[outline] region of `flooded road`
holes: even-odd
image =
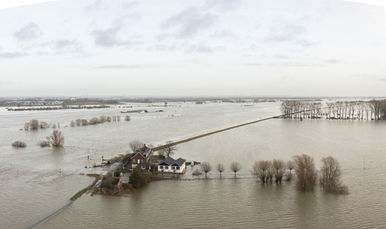
[[[212,228],[216,227],[229,228],[380,228],[386,227],[384,216],[386,208],[386,177],[386,122],[315,120],[296,121],[275,119],[210,136],[180,145],[176,156],[190,160],[207,161],[213,164],[223,163],[226,167],[225,179],[215,179],[188,181],[169,181],[155,182],[127,197],[83,196],[59,214],[39,226],[39,228],[126,228],[130,227],[143,228]],[[190,103],[174,103],[167,107],[148,107],[144,104],[136,106],[150,110],[145,114],[131,114],[131,122],[106,123],[95,126],[79,127],[65,127],[71,120],[106,115],[120,115],[120,109],[32,112],[14,112],[0,111],[0,203],[0,220],[3,228],[26,228],[62,206],[74,193],[91,183],[92,179],[78,174],[85,172],[93,172],[93,169],[85,169],[88,154],[98,162],[102,155],[107,158],[127,151],[129,142],[136,139],[156,145],[171,140],[176,140],[213,130],[281,113],[278,103],[258,103],[248,107],[242,104],[214,103],[198,105]],[[350,195],[341,196],[324,194],[318,189],[312,193],[300,193],[295,191],[294,182],[262,186],[249,174],[255,160],[288,159],[304,152],[314,157],[318,168],[321,157],[332,155],[340,161],[343,171],[343,180],[349,186]],[[65,146],[63,150],[43,149],[36,144],[51,133],[52,129],[33,132],[20,131],[26,121],[33,118],[48,122],[60,122],[65,138]],[[238,161],[242,166],[238,179],[227,179],[233,176],[228,168],[231,161]],[[9,145],[16,140],[26,141],[26,149],[14,149]],[[218,172],[212,171],[208,178],[218,178]],[[152,112],[161,109],[166,112]]]

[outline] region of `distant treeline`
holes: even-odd
[[[284,100],[281,105],[281,110],[284,118],[289,119],[328,119],[351,120],[386,120],[386,100],[357,101],[344,101],[328,102],[324,104],[320,102],[309,101],[289,100]]]
[[[98,109],[105,108],[109,108],[111,107],[106,105],[88,106],[79,105],[77,106],[47,106],[41,107],[43,106],[26,107],[18,108],[7,108],[8,111],[41,111],[53,110],[57,110],[76,109]]]
[[[71,97],[73,98],[65,97],[25,97],[21,98],[13,97],[9,97],[7,98],[0,98],[0,106],[16,106],[20,107],[31,106],[61,106],[84,105],[108,105],[110,104],[115,105],[121,103],[117,99],[109,98],[91,98]]]
[[[107,122],[120,122],[121,120],[121,116],[117,115],[119,116],[103,116],[91,118],[90,120],[84,119],[80,119],[72,120],[70,123],[70,127],[81,126],[95,125]],[[124,118],[125,121],[129,121],[131,120],[130,116],[126,115]]]

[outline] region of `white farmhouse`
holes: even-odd
[[[179,173],[183,173],[185,172],[186,164],[184,159],[180,158],[179,158],[176,160],[170,157],[167,157],[158,164],[158,171],[160,172]]]

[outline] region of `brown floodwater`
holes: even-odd
[[[369,228],[386,228],[386,222],[386,177],[386,122],[359,121],[308,120],[302,121],[275,119],[211,136],[180,145],[176,155],[190,160],[207,161],[214,165],[220,162],[228,166],[233,161],[241,162],[242,168],[235,180],[228,168],[222,180],[216,171],[210,172],[209,179],[204,179],[154,182],[126,197],[90,196],[86,194],[57,214],[40,224],[35,228],[167,228]],[[105,158],[127,151],[129,142],[136,139],[155,144],[178,139],[279,113],[279,103],[261,103],[246,107],[241,104],[213,103],[198,105],[187,103],[174,103],[168,108],[148,107],[149,111],[164,109],[162,113],[132,114],[131,122],[109,123],[85,127],[65,127],[72,119],[87,118],[102,115],[118,115],[121,109],[32,112],[12,112],[0,111],[0,228],[27,228],[66,204],[69,198],[80,189],[91,183],[92,179],[78,174],[84,172],[95,172],[99,170],[83,168],[87,163],[87,154],[98,161],[103,154]],[[350,190],[350,195],[336,195],[326,194],[317,189],[310,193],[296,192],[293,181],[279,185],[260,185],[249,173],[255,160],[288,159],[300,153],[306,153],[314,157],[317,167],[322,157],[332,155],[340,161],[343,172],[343,180]],[[66,139],[65,146],[63,150],[42,149],[35,144],[49,134],[53,130],[41,130],[37,132],[20,131],[26,121],[34,118],[50,122],[60,122]],[[9,145],[16,140],[24,140],[28,146],[24,149],[14,149]],[[144,103],[137,107],[147,107]],[[189,171],[185,177],[191,177]]]

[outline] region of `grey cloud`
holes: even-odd
[[[99,46],[106,47],[122,46],[126,46],[130,44],[130,42],[126,40],[120,40],[118,37],[118,33],[120,29],[119,27],[114,27],[112,28],[102,29],[98,30],[94,30],[90,33],[94,39],[95,44]]]
[[[123,40],[119,38],[119,34],[124,27],[126,25],[133,20],[139,18],[139,15],[135,14],[127,14],[127,15],[119,17],[113,22],[111,27],[103,29],[96,29],[91,32],[91,35],[94,39],[95,44],[99,46],[105,47],[124,46],[128,46],[134,44],[140,43],[141,42],[130,40]]]
[[[22,27],[21,29],[14,33],[14,37],[19,40],[24,40],[22,41],[29,40],[33,40],[39,38],[42,34],[42,33],[39,26],[33,22]]]
[[[270,33],[266,36],[265,40],[267,41],[280,42],[284,42],[297,40],[300,35],[304,34],[307,30],[305,27],[297,25],[282,25],[284,26],[279,26],[275,28],[271,29]]]
[[[153,67],[153,65],[141,64],[133,64],[131,65],[104,65],[95,67],[95,69],[131,69],[146,68]]]
[[[200,44],[198,45],[192,45],[187,49],[186,50],[187,53],[197,52],[198,53],[211,53],[215,51],[210,47],[204,44]]]
[[[299,46],[306,47],[311,47],[316,45],[317,43],[313,41],[302,39],[298,40],[295,40],[294,43]]]
[[[224,30],[219,31],[215,31],[211,36],[211,37],[216,38],[220,38],[222,39],[227,38],[234,39],[238,39],[238,36],[236,34],[229,30],[224,29]]]
[[[77,47],[79,46],[78,42],[75,40],[61,39],[59,39],[55,41],[55,48],[58,49],[64,49],[68,48]]]
[[[0,52],[0,58],[8,59],[21,57],[26,56],[26,54],[21,52]]]
[[[172,16],[167,19],[162,23],[161,28],[165,30],[171,28],[176,30],[175,35],[179,38],[185,38],[193,36],[215,24],[217,20],[217,16],[211,13],[200,10],[196,8],[191,7],[184,10]]]
[[[265,40],[266,42],[287,43],[291,43],[297,46],[306,47],[311,47],[316,45],[315,41],[311,41],[303,38],[301,37],[307,32],[307,28],[303,26],[299,25],[291,24],[285,24],[287,25],[274,26],[276,27],[270,29],[269,33],[265,36]]]

